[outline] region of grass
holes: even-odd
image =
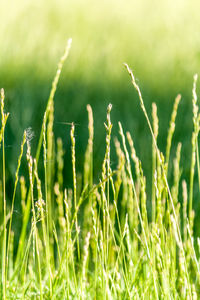
[[[76,154],[76,126],[72,122],[70,132],[72,176],[73,188],[66,188],[63,178],[64,160],[63,140],[54,136],[54,96],[63,64],[69,52],[70,46],[69,40],[63,57],[61,58],[44,115],[40,136],[35,157],[32,153],[32,133],[29,129],[24,131],[17,166],[11,207],[7,201],[7,188],[12,189],[6,182],[6,152],[4,136],[8,115],[4,110],[4,91],[1,89],[1,124],[0,139],[2,155],[1,189],[0,193],[1,209],[0,241],[1,245],[1,284],[0,291],[2,299],[170,299],[198,299],[200,292],[200,239],[194,235],[194,223],[195,213],[193,209],[194,196],[193,188],[195,168],[200,181],[198,142],[200,116],[196,91],[197,76],[194,77],[193,92],[193,132],[191,144],[191,153],[187,154],[191,162],[190,177],[188,181],[181,177],[183,166],[180,165],[181,151],[181,142],[177,146],[176,156],[172,158],[171,149],[180,99],[180,95],[176,98],[169,126],[165,153],[160,152],[157,141],[159,126],[156,104],[152,103],[152,122],[146,109],[140,89],[130,68],[125,64],[133,85],[138,94],[140,105],[146,119],[152,141],[152,155],[148,148],[149,161],[152,159],[152,196],[147,195],[147,184],[141,161],[137,155],[130,132],[125,133],[119,121],[119,135],[113,139],[117,160],[117,166],[114,170],[111,163],[112,127],[111,115],[112,105],[108,105],[106,120],[104,124],[106,133],[105,150],[99,181],[95,183],[93,173],[96,166],[93,157],[94,136],[95,134],[92,107],[88,105],[88,139],[82,175],[76,172],[77,159]],[[21,200],[20,212],[22,223],[18,232],[15,227],[16,223],[14,213],[16,205]],[[173,182],[169,184],[169,163],[173,159]],[[21,173],[21,164],[24,159],[27,165],[27,175]],[[151,197],[151,209],[147,209],[147,197]],[[20,189],[20,195],[16,192]]]

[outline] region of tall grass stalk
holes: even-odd
[[[46,123],[49,113],[49,108],[54,100],[54,96],[56,91],[58,82],[59,80],[63,65],[69,54],[69,52],[71,47],[72,39],[68,39],[67,45],[63,55],[60,60],[58,64],[58,66],[56,74],[52,83],[52,86],[48,100],[46,110],[45,109],[46,115],[45,121]],[[23,217],[23,226],[20,237],[16,260],[15,264],[17,268],[19,261],[23,254],[24,243],[26,234],[26,230],[28,223],[30,214],[31,202],[31,191],[29,187],[29,191],[27,197],[27,201],[25,213]],[[36,161],[38,162],[42,145],[43,137],[43,130],[44,124],[42,124],[42,127],[38,144],[36,154]],[[33,178],[33,184],[34,182],[34,176]],[[44,118],[43,121],[44,123]]]
[[[78,211],[77,206],[77,188],[76,171],[76,166],[75,149],[75,141],[74,132],[75,128],[73,123],[72,123],[70,135],[71,137],[71,144],[72,158],[72,162],[73,180],[73,192],[74,190],[73,197],[74,202],[75,220],[75,225],[77,241],[77,248],[78,258],[80,261],[80,254],[79,237],[79,228],[77,214]]]
[[[35,241],[36,251],[36,255],[38,263],[38,274],[39,278],[40,294],[40,299],[42,300],[43,298],[42,281],[40,256],[39,249],[39,239],[37,227],[37,221],[36,216],[34,199],[33,192],[33,160],[31,154],[31,150],[29,141],[27,141],[27,158],[28,166],[29,176],[31,191],[31,197],[32,207],[33,219],[32,223],[33,229],[33,238]],[[33,256],[35,250],[33,246]],[[33,261],[34,263],[36,262],[34,261]],[[50,295],[51,297],[51,294]]]
[[[111,104],[107,109],[105,126],[106,130],[105,150],[99,179],[93,176],[96,166],[93,161],[94,127],[92,108],[88,105],[88,139],[81,177],[78,171],[79,158],[76,152],[75,127],[73,122],[70,130],[72,172],[71,185],[64,180],[65,147],[61,139],[55,139],[53,127],[54,121],[54,103],[52,97],[44,114],[41,132],[42,136],[41,147],[39,142],[38,149],[43,146],[43,156],[32,156],[30,143],[31,131],[25,130],[15,174],[13,195],[10,203],[6,201],[8,184],[6,180],[5,146],[4,135],[8,114],[4,114],[4,93],[1,91],[1,118],[0,143],[2,147],[2,175],[0,183],[0,215],[1,273],[2,277],[0,291],[2,299],[157,299],[198,299],[200,295],[200,240],[196,237],[194,227],[194,212],[191,204],[194,200],[193,188],[196,179],[194,175],[195,165],[194,157],[198,157],[197,141],[199,121],[196,97],[196,80],[193,87],[194,132],[193,137],[191,170],[190,178],[183,178],[181,153],[184,146],[179,142],[176,146],[176,153],[174,158],[170,149],[174,147],[173,136],[175,128],[176,117],[180,96],[176,98],[169,127],[165,157],[158,148],[158,138],[159,124],[156,104],[152,105],[152,126],[149,119],[140,90],[130,69],[126,66],[139,96],[140,103],[152,136],[152,186],[150,196],[148,192],[149,177],[143,171],[143,164],[136,152],[135,143],[130,132],[125,133],[119,121],[119,134],[112,141],[113,127],[111,120]],[[25,143],[27,144],[27,169],[21,167]],[[18,222],[14,209],[18,201],[22,224]],[[111,164],[112,160],[116,160],[116,168]],[[173,167],[173,174],[168,167],[170,163]],[[19,178],[20,174],[20,189],[17,189]],[[115,154],[110,150],[115,147]],[[168,175],[173,181],[168,181]],[[182,181],[182,194],[180,191]],[[28,176],[25,175],[28,168]]]
[[[155,222],[156,212],[155,194],[155,189],[154,180],[156,169],[156,163],[157,157],[156,153],[156,149],[153,139],[152,142],[152,222]],[[155,103],[152,103],[152,111],[153,127],[153,131],[156,142],[157,142],[158,132],[158,126],[159,128],[158,122],[159,124],[157,113],[157,107]]]
[[[176,98],[174,104],[173,109],[169,126],[166,149],[165,159],[167,167],[166,168],[166,176],[168,173],[168,167],[170,154],[172,139],[175,129],[176,117],[179,103],[181,99],[181,95],[179,94]]]
[[[199,123],[200,119],[199,108],[197,104],[196,84],[197,82],[198,77],[196,73],[194,76],[193,88],[192,92],[193,96],[193,102],[192,100],[193,108],[193,122],[194,130],[192,134],[191,144],[192,144],[191,164],[190,171],[190,180],[189,199],[189,220],[191,229],[192,231],[192,224],[193,214],[192,209],[193,203],[193,190],[194,176],[196,160],[196,155],[199,163],[198,153],[197,152],[198,148],[197,144],[198,145],[197,141],[199,132]],[[198,166],[198,172],[199,170],[199,164]],[[199,171],[198,174],[199,176]]]
[[[7,287],[6,276],[7,271],[6,268],[6,253],[7,233],[7,229],[6,227],[7,223],[6,198],[6,182],[5,175],[6,171],[5,166],[5,142],[4,135],[6,123],[8,118],[9,114],[4,113],[4,101],[5,97],[3,88],[2,90],[1,88],[1,122],[0,141],[0,146],[2,141],[2,156],[3,165],[2,163],[3,171],[2,169],[3,177],[3,244],[2,251],[3,249],[2,262],[2,277],[3,295],[3,299],[7,299],[6,294],[6,285]]]
[[[21,161],[24,149],[24,146],[26,142],[26,131],[24,131],[23,139],[22,142],[21,147],[21,151],[18,160],[17,169],[15,175],[15,181],[13,194],[12,201],[10,217],[9,227],[8,232],[7,252],[7,269],[8,267],[8,260],[10,248],[10,238],[11,234],[12,220],[13,216],[14,204],[16,193],[17,186],[19,178],[18,176],[21,163]],[[6,275],[6,280],[7,278],[7,273]]]
[[[43,152],[44,172],[45,191],[46,207],[46,250],[46,254],[48,267],[49,275],[49,284],[50,296],[52,296],[52,281],[51,254],[50,235],[50,233],[53,231],[51,230],[50,232],[50,227],[49,225],[51,217],[51,211],[50,206],[51,208],[51,202],[50,195],[48,192],[48,185],[47,166],[47,152],[46,133],[46,111],[44,115],[43,128]],[[37,159],[35,164],[36,166],[37,164]],[[44,229],[44,224],[43,226],[43,231]]]

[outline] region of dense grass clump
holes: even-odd
[[[7,204],[6,175],[5,161],[6,157],[4,132],[8,117],[4,110],[4,91],[1,89],[1,124],[0,139],[2,155],[2,165],[0,199],[1,203],[0,210],[1,225],[0,229],[1,257],[1,299],[177,299],[198,299],[200,292],[200,276],[199,263],[200,245],[199,238],[194,238],[193,184],[195,167],[200,181],[198,142],[200,116],[197,104],[196,87],[197,76],[194,77],[193,96],[193,119],[194,129],[192,137],[190,158],[191,162],[190,177],[188,181],[181,178],[182,169],[180,165],[181,143],[177,145],[176,155],[173,159],[173,181],[169,185],[168,176],[168,168],[170,160],[170,151],[175,127],[176,115],[181,97],[178,95],[175,101],[169,127],[165,153],[161,153],[157,144],[159,124],[156,104],[152,105],[152,123],[145,108],[141,92],[129,67],[125,65],[131,77],[133,85],[138,93],[141,107],[149,127],[152,138],[152,149],[145,149],[149,154],[149,160],[152,160],[152,194],[147,196],[151,199],[151,209],[147,209],[146,179],[143,173],[142,163],[137,155],[130,132],[124,133],[121,123],[119,123],[119,135],[113,139],[118,162],[116,169],[112,170],[111,157],[112,131],[111,112],[112,106],[108,105],[105,126],[106,135],[104,159],[102,163],[101,174],[98,182],[94,183],[93,173],[95,166],[93,159],[93,145],[94,137],[93,114],[90,105],[87,106],[88,116],[88,130],[89,134],[82,175],[76,173],[76,151],[75,124],[71,124],[70,138],[71,142],[72,188],[66,188],[63,179],[64,157],[63,143],[60,138],[55,139],[53,128],[54,122],[54,96],[63,63],[69,52],[70,41],[59,64],[45,112],[36,154],[32,154],[30,129],[24,130],[15,178],[14,190],[11,205]],[[19,233],[15,228],[14,212],[15,202],[21,201],[21,221]],[[28,176],[23,176],[20,171],[21,161],[26,159]],[[15,200],[19,184],[21,197]]]

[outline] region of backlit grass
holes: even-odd
[[[200,292],[200,272],[199,267],[200,245],[199,238],[194,236],[194,223],[195,213],[193,209],[194,198],[193,193],[194,173],[196,168],[198,181],[200,177],[198,144],[199,124],[200,117],[196,92],[197,75],[194,78],[192,107],[193,105],[193,132],[191,144],[191,152],[187,154],[191,164],[189,180],[182,178],[181,174],[184,167],[180,162],[182,145],[178,142],[175,157],[170,154],[179,103],[181,99],[180,94],[176,98],[170,121],[165,152],[160,152],[157,141],[159,125],[156,105],[152,103],[152,119],[147,111],[140,89],[129,66],[125,65],[139,97],[139,102],[147,123],[152,141],[152,149],[144,149],[152,162],[152,187],[151,196],[147,195],[146,182],[142,163],[137,154],[131,134],[124,131],[120,122],[118,123],[119,133],[113,140],[112,133],[112,104],[108,105],[104,126],[106,134],[104,146],[105,152],[98,182],[94,180],[93,173],[96,166],[93,157],[93,145],[95,133],[92,108],[88,104],[88,143],[86,149],[82,174],[76,172],[77,159],[76,154],[76,124],[71,124],[70,136],[66,136],[71,142],[72,188],[66,187],[63,177],[64,157],[63,140],[54,136],[54,96],[64,61],[69,54],[70,40],[60,61],[44,115],[36,155],[32,150],[32,133],[29,129],[24,131],[15,176],[15,185],[9,187],[6,183],[6,150],[4,140],[5,127],[9,119],[4,107],[5,98],[3,88],[1,92],[1,125],[0,138],[2,157],[0,212],[1,225],[0,230],[1,256],[1,299],[177,299],[198,299]],[[14,214],[16,202],[21,202],[20,214],[21,220],[18,233],[15,227],[16,223]],[[111,146],[114,142],[117,167],[113,169],[111,162]],[[168,180],[169,170],[168,165],[173,159],[173,179],[170,185]],[[7,201],[7,188],[14,189],[11,206]],[[27,175],[21,172],[21,160],[26,162]],[[147,210],[147,196],[151,198],[151,208]],[[16,192],[20,189],[20,197]]]

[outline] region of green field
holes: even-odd
[[[3,111],[4,95],[1,93],[1,131],[0,216],[1,270],[2,274],[1,289],[1,299],[99,299],[199,299],[199,240],[200,230],[198,224],[200,214],[199,197],[199,164],[198,147],[199,117],[197,96],[199,92],[199,81],[195,76],[200,66],[198,29],[200,24],[198,1],[129,1],[63,1],[21,1],[18,5],[10,0],[0,2],[1,39],[0,86],[5,90],[5,106]],[[59,59],[62,55],[69,37],[73,40],[67,60],[57,67],[63,72],[54,77]],[[133,72],[132,82],[124,63],[128,63]],[[5,111],[10,113],[5,127]],[[52,84],[52,80],[60,75],[59,81]]]
[[[136,149],[142,160],[145,176],[151,179],[151,162],[149,158],[149,152],[143,150],[151,147],[151,141],[148,136],[144,118],[140,110],[135,91],[131,87],[123,63],[127,62],[132,68],[137,79],[140,84],[149,113],[153,102],[157,103],[160,122],[158,142],[161,151],[165,151],[167,131],[174,100],[179,92],[182,96],[172,150],[175,155],[177,143],[183,143],[182,158],[184,165],[184,176],[189,177],[190,162],[187,158],[190,151],[192,128],[192,115],[191,94],[193,75],[198,72],[200,64],[199,59],[199,50],[198,27],[200,23],[198,13],[199,1],[155,1],[151,4],[147,1],[104,1],[100,3],[93,1],[50,1],[20,1],[20,6],[13,5],[13,1],[1,1],[0,6],[0,16],[2,26],[0,32],[1,45],[0,76],[1,87],[5,88],[7,109],[10,113],[10,119],[7,125],[6,143],[8,160],[7,175],[11,182],[14,175],[16,164],[16,151],[19,147],[19,142],[25,128],[31,127],[34,133],[33,147],[35,151],[47,99],[57,63],[62,53],[68,38],[73,38],[72,49],[69,59],[64,66],[55,99],[55,121],[54,128],[56,136],[62,136],[67,155],[70,141],[66,137],[70,129],[62,123],[75,122],[78,141],[77,155],[79,159],[78,170],[82,171],[84,150],[86,146],[87,134],[87,120],[86,105],[90,104],[94,113],[94,122],[95,137],[94,156],[96,167],[93,174],[98,181],[100,167],[104,156],[104,148],[105,132],[102,125],[105,118],[105,111],[108,104],[112,103],[113,107],[112,114],[114,136],[118,131],[117,123],[120,119],[126,130],[130,130],[137,142]],[[66,185],[72,186],[71,173],[66,169],[64,173]],[[199,214],[198,199],[195,203],[195,213]],[[117,163],[114,156],[112,163]],[[197,84],[197,94],[199,89]]]

